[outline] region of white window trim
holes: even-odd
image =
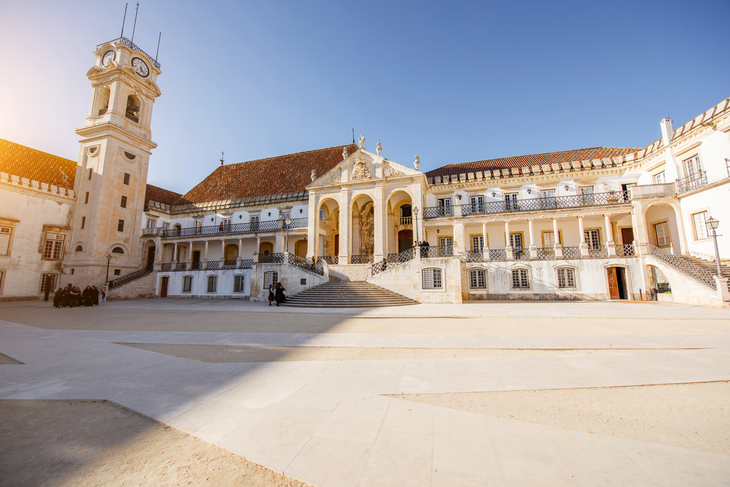
[[[206,294],[216,294],[219,292],[217,291],[218,285],[218,276],[214,274],[211,274],[206,276]],[[215,283],[215,289],[212,291],[210,291],[210,286],[211,278],[213,278]]]
[[[240,294],[245,293],[246,279],[246,275],[244,274],[234,274],[233,279],[233,290],[232,292],[236,294]],[[236,290],[236,282],[237,278],[239,278],[243,279],[241,290],[239,291]]]
[[[192,286],[193,276],[191,275],[184,275],[183,277],[183,281],[181,293],[188,294],[188,293],[192,293]],[[185,283],[188,278],[190,279],[190,288],[189,290],[185,290]]]
[[[488,288],[488,270],[484,268],[480,267],[472,268],[467,269],[468,275],[469,284],[469,288],[470,292],[486,292]],[[484,287],[472,287],[471,272],[484,272]]]
[[[554,268],[555,285],[556,289],[560,292],[567,291],[576,291],[580,289],[579,270],[577,267],[573,266],[563,265],[559,265]],[[560,287],[559,273],[561,269],[568,269],[573,271],[574,287]]]
[[[420,287],[422,292],[446,292],[446,287],[445,270],[443,267],[435,266],[428,266],[422,268],[419,273],[420,275]],[[441,277],[441,287],[433,287],[429,288],[423,287],[424,281],[423,272],[430,269],[435,269],[440,271]]]
[[[523,266],[510,268],[510,290],[514,292],[533,292],[533,280],[531,270],[531,268]],[[527,274],[528,287],[514,287],[513,271],[520,271],[525,270]]]

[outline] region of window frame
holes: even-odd
[[[546,247],[545,242],[545,235],[548,234],[552,234],[555,232],[552,230],[542,230],[541,232],[541,236],[542,248],[555,248],[553,247]],[[558,244],[562,246],[563,246],[563,234],[562,229],[558,229]]]
[[[216,275],[208,275],[207,277],[206,288],[206,293],[211,294],[217,294],[218,276]]]
[[[559,290],[578,290],[578,269],[574,267],[568,266],[560,266],[555,269],[556,285]],[[561,271],[566,274],[561,279]],[[565,285],[561,285],[561,280],[565,282]],[[569,284],[572,279],[572,286]]]
[[[41,255],[41,259],[47,261],[56,261],[64,259],[65,234],[53,232],[45,232],[43,246],[43,250]],[[55,238],[49,238],[51,234]]]
[[[121,195],[120,203],[120,207],[123,208],[127,208],[128,197],[125,195]]]
[[[443,269],[439,267],[428,267],[421,270],[421,289],[426,290],[439,291],[444,289]]]
[[[511,277],[510,282],[510,286],[511,290],[516,291],[528,291],[532,290],[532,281],[531,276],[530,269],[525,267],[519,267],[511,269],[510,274]],[[515,286],[515,273],[518,273],[517,279],[518,281],[518,286]],[[526,281],[526,286],[521,285]]]
[[[130,184],[131,174],[125,172],[123,175],[123,184],[129,186]]]
[[[470,237],[470,247],[472,252],[481,252],[483,253],[485,248],[489,248],[489,236],[488,234],[485,242],[483,234],[470,234],[469,239]],[[475,250],[474,245],[474,239],[477,238],[481,241],[481,250]]]
[[[275,287],[278,282],[279,276],[279,275],[278,271],[266,271],[265,273],[264,271],[263,282],[263,288],[267,293],[268,291],[269,285],[274,285]],[[267,285],[267,279],[272,278],[270,277],[274,277],[275,278],[270,281]]]
[[[15,232],[16,227],[13,225],[4,224],[0,224],[0,235],[8,235],[7,241],[7,245],[5,249],[5,253],[0,253],[0,257],[11,257],[13,243]],[[7,232],[1,231],[7,229]]]
[[[654,239],[657,247],[662,248],[666,248],[671,247],[672,243],[671,226],[668,219],[659,221],[651,223]],[[666,235],[668,243],[660,244],[659,238],[659,234],[657,231],[657,227],[661,225],[666,225]]]
[[[469,273],[468,277],[469,281],[469,290],[487,290],[487,270],[482,268],[472,268],[474,269],[469,269]],[[476,286],[473,285],[476,280]],[[476,278],[473,277],[476,276]]]
[[[706,209],[704,210],[695,212],[690,214],[692,222],[694,232],[694,237],[695,241],[712,239],[712,237],[707,227],[707,223],[709,215],[709,211]],[[699,215],[704,215],[704,223],[703,227],[704,231],[704,236],[701,236],[698,231],[698,227],[696,217]]]
[[[233,293],[239,294],[240,293],[245,293],[245,282],[246,284],[245,274],[234,274],[233,285]],[[240,278],[240,282],[241,280],[240,286],[238,286],[239,282],[238,282]]]
[[[602,230],[600,227],[594,227],[590,228],[584,228],[585,242],[588,246],[588,250],[599,250],[603,247]],[[589,234],[593,232],[596,232],[598,243],[597,247],[592,246],[591,241],[592,239],[588,237],[587,233]]]
[[[45,290],[48,284],[47,279],[48,275],[53,277],[53,284],[52,288],[49,292],[55,292],[57,283],[58,273],[41,273],[41,280],[39,288],[39,294],[45,294]]]
[[[703,170],[701,160],[698,153],[692,156],[682,160],[682,167],[685,173],[685,177],[690,180],[694,180],[700,178],[701,174]]]
[[[192,284],[193,276],[191,275],[184,275],[183,278],[182,288],[181,292],[184,293],[191,293],[192,291]]]
[[[118,219],[117,230],[117,232],[124,232],[125,219]]]

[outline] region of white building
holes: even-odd
[[[124,38],[97,46],[95,66],[87,74],[93,85],[90,113],[78,134],[83,138],[72,191],[59,191],[45,179],[33,184],[17,166],[0,159],[1,224],[11,229],[7,253],[36,263],[19,267],[0,256],[0,292],[4,298],[38,297],[50,268],[34,249],[17,240],[63,235],[63,266],[56,262],[57,283],[102,284],[110,268],[114,296],[214,297],[263,299],[269,283],[282,281],[291,294],[332,279],[368,281],[419,301],[459,303],[479,299],[643,299],[671,288],[672,294],[660,294],[662,300],[715,305],[728,300],[727,279],[713,276],[715,251],[707,221],[712,217],[730,226],[730,98],[674,130],[670,119],[660,121],[659,139],[642,148],[603,147],[452,164],[424,173],[419,170],[418,155],[411,166],[387,160],[378,141],[373,152],[367,150],[364,138],[353,144],[221,166],[183,196],[145,183],[152,148],[150,125],[153,101],[160,93],[155,82],[161,66]],[[34,199],[59,202],[58,215],[43,205],[32,206]],[[718,239],[720,256],[730,256],[730,241]],[[412,247],[417,242],[427,242],[428,246]],[[29,157],[26,166],[39,165]]]

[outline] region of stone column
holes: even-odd
[[[513,250],[513,246],[511,245],[510,236],[510,222],[507,220],[505,220],[505,244],[506,260],[514,260]]]
[[[175,269],[177,264],[178,258],[178,244],[179,243],[175,242],[174,247],[172,259],[172,264],[173,269]]]
[[[563,254],[562,245],[560,241],[560,236],[558,228],[557,218],[553,218],[552,221],[553,227],[554,239],[555,243],[554,244],[555,258],[562,258]]]
[[[223,269],[224,268],[225,256],[225,239],[221,239],[221,256],[219,265],[219,269]]]
[[[204,257],[203,261],[204,263],[203,268],[207,270],[208,254],[209,241],[205,240]]]
[[[534,236],[533,219],[528,219],[528,230],[530,242],[529,251],[531,259],[537,259],[537,248],[534,242]]]
[[[380,185],[375,188],[374,208],[374,259],[376,262],[382,260],[385,253],[386,231],[385,225],[387,216],[382,185]]]
[[[588,246],[585,240],[584,224],[582,215],[577,218],[579,223],[580,241],[580,252],[582,257],[585,257],[589,255]]]
[[[648,236],[647,234],[643,216],[643,206],[640,200],[632,200],[633,209],[632,207],[632,223],[634,238],[635,251],[637,256],[648,255]]]
[[[351,253],[350,248],[351,226],[352,219],[351,215],[352,211],[352,206],[349,199],[349,192],[347,188],[342,188],[340,202],[340,210],[339,214],[340,218],[339,225],[339,264],[345,264],[349,263],[349,257]]]
[[[488,224],[484,223],[482,225],[483,240],[484,244],[482,251],[483,251],[483,259],[486,261],[490,260],[490,256],[488,240],[487,225]]]
[[[314,195],[310,194],[310,202],[308,212],[308,231],[307,243],[308,241],[307,250],[307,260],[311,262],[311,258],[317,254],[317,237],[319,229],[319,216],[317,207],[318,205],[318,199]],[[257,243],[256,253],[258,253],[259,247]]]
[[[610,221],[610,215],[605,213],[604,218],[605,232],[607,241],[607,245],[608,253],[609,257],[616,256],[616,246],[614,240],[612,228]]]
[[[239,268],[241,267],[242,257],[242,238],[238,238],[238,249],[237,254],[236,267]]]

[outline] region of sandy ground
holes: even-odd
[[[396,395],[391,397],[470,412],[586,432],[716,453],[730,455],[730,382],[708,382],[704,383],[573,389]]]
[[[0,365],[13,365],[22,364],[22,362],[18,361],[15,359],[4,354],[0,353]]]
[[[303,487],[307,485],[294,479],[278,474],[214,445],[159,423],[109,401],[27,400],[0,400],[0,487],[32,486],[36,487],[147,486],[204,486]]]

